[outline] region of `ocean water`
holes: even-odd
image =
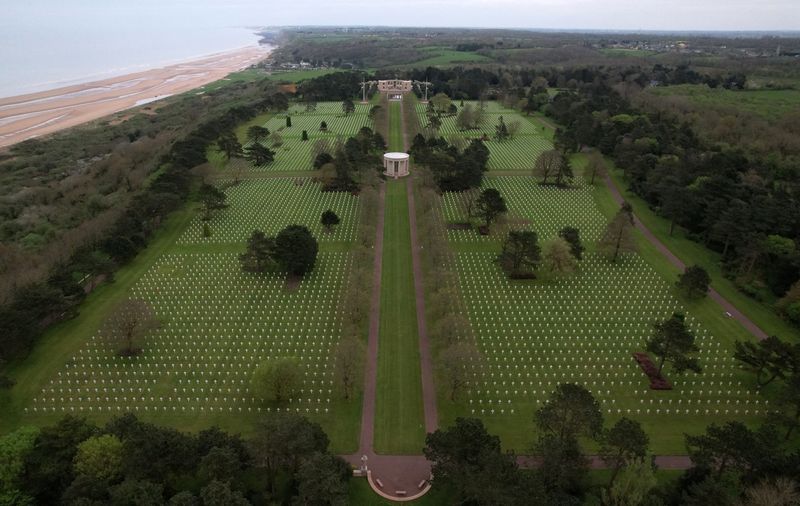
[[[124,19],[104,20],[91,24],[84,18],[70,21],[66,18],[62,24],[49,17],[42,19],[28,19],[29,13],[25,18],[16,22],[0,22],[0,98],[56,88],[163,66],[201,56],[238,48],[257,45],[259,37],[255,34],[256,28],[219,26],[206,22],[194,25],[190,23],[171,23],[163,18],[151,23],[139,20],[128,22]]]

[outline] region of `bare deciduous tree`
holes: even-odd
[[[607,226],[606,230],[598,243],[598,248],[606,254],[610,258],[612,262],[616,262],[619,254],[626,252],[634,252],[636,248],[635,240],[633,234],[633,215],[629,204],[623,203],[622,207],[612,220]]]
[[[590,177],[590,184],[594,184],[596,177],[604,178],[607,174],[607,168],[604,160],[601,154],[597,152],[593,152],[590,156],[584,172]]]
[[[447,383],[451,401],[455,401],[459,395],[468,385],[473,373],[472,367],[480,364],[481,356],[474,344],[466,342],[460,342],[452,345],[443,351],[440,357],[440,361],[445,379]]]
[[[110,342],[116,344],[121,355],[128,356],[138,354],[141,350],[141,345],[149,333],[160,327],[160,323],[153,309],[148,302],[142,299],[133,298],[124,300],[114,310],[104,324],[101,334]]]
[[[533,176],[541,178],[543,184],[547,184],[548,177],[555,177],[559,172],[562,161],[562,156],[560,152],[556,150],[550,150],[542,153],[536,160],[533,170]]]
[[[355,337],[350,336],[343,339],[338,346],[335,358],[335,378],[336,382],[341,389],[343,396],[345,400],[350,400],[357,386],[362,378],[362,371],[364,360],[364,345],[362,341]]]

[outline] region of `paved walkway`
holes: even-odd
[[[721,306],[725,312],[740,323],[752,334],[756,337],[761,340],[765,339],[768,335],[751,320],[720,294],[712,287],[709,289],[709,296]],[[664,255],[670,263],[682,270],[687,266],[675,255],[671,252],[667,246],[663,243],[634,215],[634,222],[635,226],[656,249]],[[621,194],[619,189],[609,175],[606,175],[605,181],[615,201],[620,204],[625,200]]]
[[[411,176],[406,179],[412,254],[412,265],[414,281],[419,342],[420,363],[422,382],[423,401],[426,433],[434,432],[438,427],[438,413],[433,375],[433,369],[430,351],[430,347],[425,316],[426,312],[425,308],[424,289],[420,256],[420,249],[418,237],[413,186]]]

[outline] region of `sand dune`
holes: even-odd
[[[31,138],[48,134],[106,116],[110,114],[193,89],[223,78],[230,73],[244,68],[265,58],[269,53],[270,47],[263,46],[245,48],[213,55],[161,68],[30,94],[4,98],[0,98],[0,148]]]

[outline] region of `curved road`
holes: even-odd
[[[721,306],[728,314],[742,325],[752,334],[760,340],[764,339],[769,336],[751,320],[720,294],[712,287],[709,289],[709,296]],[[667,246],[663,243],[634,215],[634,225],[644,236],[650,243],[654,245],[659,252],[666,257],[669,262],[680,269],[685,269],[686,265],[675,255],[671,252]],[[620,205],[625,200],[622,195],[619,189],[609,175],[606,175],[605,181],[615,201]]]

